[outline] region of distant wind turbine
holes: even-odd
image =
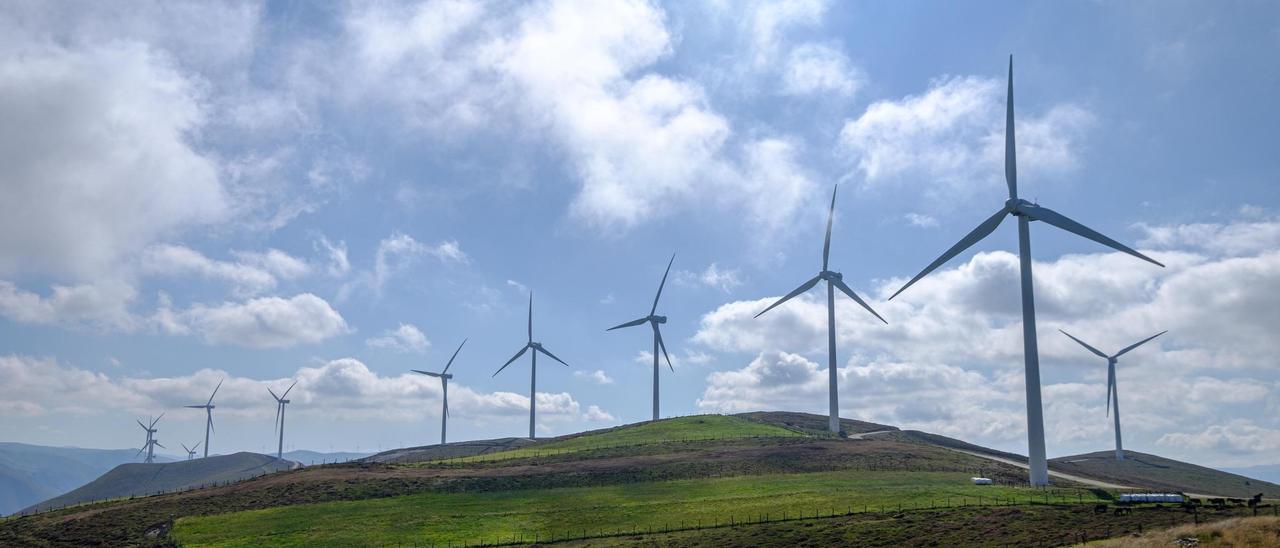
[[[1124,460],[1121,438],[1121,431],[1118,401],[1118,387],[1115,370],[1118,358],[1124,354],[1167,332],[1166,330],[1126,347],[1113,355],[1109,356],[1063,330],[1058,330],[1094,354],[1108,360],[1107,399],[1107,411],[1109,415],[1114,402],[1114,410],[1115,456],[1117,460]]]
[[[653,331],[653,377],[652,398],[653,402],[652,420],[659,420],[659,371],[660,367],[658,353],[660,348],[672,372],[674,370],[661,335],[659,325],[667,322],[667,318],[655,314],[657,305],[674,259],[674,253],[670,260],[657,292],[649,315],[608,329],[608,331],[650,323]]]
[[[207,419],[206,424],[206,431],[204,443],[204,458],[208,457],[210,433],[214,430],[213,423],[211,416],[211,412],[216,406],[212,403],[215,396],[223,381],[221,379],[205,405],[190,405],[184,407],[191,408],[202,409],[206,410]]]
[[[850,288],[842,280],[842,274],[828,269],[830,245],[837,185],[833,190],[822,256],[822,270],[815,276],[756,315],[757,318],[770,310],[795,297],[810,290],[821,280],[827,281],[828,334],[829,408],[829,430],[834,433],[839,433],[841,428],[840,424],[838,396],[836,340],[835,335],[835,290],[838,289],[881,321],[888,323]]]
[[[282,458],[285,409],[290,400],[286,399],[287,395],[298,382],[294,381],[295,382],[278,397],[269,387],[268,390],[277,403],[277,415],[275,421],[275,427],[279,434],[277,458]]]
[[[530,349],[535,350],[530,353],[531,357],[530,415],[529,430],[529,439],[535,439],[536,391],[536,361],[537,353],[540,352],[553,359],[563,364],[567,367],[567,363],[548,351],[538,342],[534,342],[532,338],[532,292],[530,292],[529,303],[528,328],[528,343],[492,375],[495,376]]]
[[[141,455],[145,452],[146,456],[144,462],[149,463],[154,463],[154,448],[157,446],[165,448],[154,435],[159,431],[154,427],[164,415],[164,412],[158,417],[151,419],[149,425],[141,423],[141,421],[136,421],[144,430],[146,434],[144,445],[135,456]]]
[[[195,445],[189,448],[184,444],[180,444],[187,453],[188,457],[187,461],[188,460],[193,460],[197,451],[201,444],[201,442],[197,442]]]
[[[410,370],[413,372],[434,377],[440,378],[442,383],[443,395],[443,405],[441,435],[441,445],[446,444],[447,420],[449,413],[447,390],[448,382],[454,375],[446,373],[467,340],[468,339],[464,339],[448,361],[444,369],[439,373],[417,370]]]
[[[1008,215],[1016,216],[1018,224],[1025,372],[1025,384],[1027,409],[1030,481],[1032,485],[1047,485],[1049,481],[1045,447],[1035,317],[1029,227],[1030,221],[1037,220],[1078,235],[1162,267],[1164,265],[1122,244],[1052,210],[1018,198],[1017,189],[1013,95],[1013,63],[1010,55],[1006,111],[1005,174],[1009,195],[1005,205],[919,273],[893,295],[890,300],[938,267],[992,233]]]

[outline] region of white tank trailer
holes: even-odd
[[[1185,497],[1181,494],[1161,493],[1135,493],[1133,494],[1122,494],[1120,497],[1120,503],[1181,503],[1185,501]]]

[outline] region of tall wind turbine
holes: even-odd
[[[208,458],[209,442],[210,433],[214,430],[213,423],[211,416],[211,412],[216,406],[212,403],[215,395],[224,380],[220,380],[218,384],[205,405],[192,405],[184,407],[191,408],[202,409],[206,410],[207,419],[206,424],[206,433],[204,442],[204,457]]]
[[[410,370],[413,372],[434,377],[440,378],[442,382],[443,394],[443,405],[441,435],[441,445],[446,444],[447,420],[449,413],[447,391],[448,382],[454,375],[448,374],[447,371],[460,351],[467,341],[465,338],[448,361],[444,369],[439,373],[417,370]]]
[[[285,411],[285,407],[291,400],[285,399],[287,395],[297,383],[296,381],[278,397],[269,387],[268,390],[277,403],[277,415],[275,421],[275,425],[279,435],[277,458],[282,458],[283,438]]]
[[[1107,360],[1108,364],[1107,397],[1107,411],[1109,415],[1114,402],[1114,410],[1115,456],[1117,460],[1124,460],[1121,438],[1121,432],[1118,401],[1118,388],[1115,369],[1118,358],[1124,354],[1167,332],[1166,330],[1126,347],[1113,355],[1109,356],[1063,330],[1058,330],[1094,354]]]
[[[1009,195],[1005,205],[924,269],[893,295],[895,296],[938,267],[992,233],[1008,215],[1016,216],[1018,224],[1026,393],[1030,474],[1031,485],[1048,485],[1048,473],[1045,449],[1032,278],[1029,223],[1037,220],[1078,235],[1162,267],[1164,265],[1122,244],[1052,210],[1018,198],[1016,169],[1013,98],[1013,63],[1010,55],[1006,112],[1005,174]]]
[[[530,292],[529,303],[528,328],[528,343],[492,375],[495,376],[530,349],[535,350],[530,353],[531,357],[530,415],[529,428],[529,439],[535,439],[536,390],[536,361],[537,353],[540,352],[568,367],[568,364],[548,351],[538,342],[534,342],[532,338],[532,292]]]
[[[144,424],[140,421],[136,421],[144,430],[146,434],[144,445],[139,451],[138,455],[146,454],[145,463],[154,463],[154,448],[157,446],[165,448],[154,436],[158,431],[155,426],[165,413],[163,413],[158,417],[152,419],[149,424]]]
[[[828,328],[829,414],[829,431],[839,434],[841,428],[840,423],[838,398],[837,365],[835,330],[835,290],[839,290],[864,308],[881,321],[888,323],[850,288],[842,280],[842,274],[828,269],[831,235],[837,186],[833,190],[822,256],[822,271],[756,315],[756,319],[770,310],[795,297],[810,290],[821,280],[825,280],[827,288]]]
[[[659,325],[667,322],[667,317],[655,314],[657,305],[674,259],[674,253],[670,260],[657,292],[649,315],[608,329],[608,331],[650,323],[653,333],[653,379],[652,398],[653,402],[652,420],[659,420],[659,360],[658,353],[660,348],[672,372],[674,370],[666,350],[660,331]]]
[[[195,445],[189,448],[184,444],[180,444],[187,453],[188,457],[187,460],[193,460],[197,451],[201,444],[201,442],[197,442]]]

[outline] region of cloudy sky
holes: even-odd
[[[612,2],[135,2],[129,7],[19,0],[0,10],[0,439],[43,444],[126,448],[142,441],[134,420],[165,412],[158,437],[170,447],[203,439],[201,404],[221,378],[213,452],[269,448],[274,404],[266,392],[294,381],[287,446],[320,450],[373,450],[438,440],[440,387],[409,368],[438,368],[467,336],[453,371],[453,439],[523,435],[528,401],[528,363],[491,374],[523,344],[527,291],[535,291],[535,337],[572,366],[543,362],[538,381],[539,432],[549,435],[642,420],[650,415],[649,336],[644,328],[605,333],[604,328],[645,314],[667,258],[678,253],[662,306],[675,372],[662,372],[664,415],[771,409],[825,412],[825,310],[818,291],[753,320],[754,313],[817,272],[829,192],[839,183],[832,266],[889,321],[885,326],[846,300],[837,309],[842,414],[1026,452],[1014,228],[1011,224],[890,302],[889,294],[1003,203],[1002,125],[1007,54],[1015,54],[1021,192],[1167,263],[1163,270],[1037,223],[1033,232],[1049,455],[1107,449],[1112,436],[1105,410],[1105,364],[1056,332],[1061,327],[1109,353],[1164,329],[1170,333],[1123,357],[1117,374],[1128,448],[1215,465],[1272,464],[1280,453],[1280,160],[1275,144],[1280,88],[1280,6],[1266,2],[1036,3]]]

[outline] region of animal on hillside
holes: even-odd
[[[1261,503],[1261,499],[1264,493],[1258,493],[1249,499],[1247,504],[1251,508],[1255,508]]]
[[[1108,509],[1108,504],[1096,504],[1094,508],[1095,514],[1103,514],[1107,513]]]

